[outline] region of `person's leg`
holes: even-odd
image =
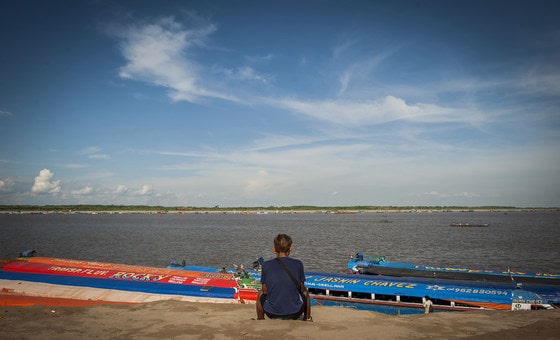
[[[263,308],[263,304],[266,298],[266,295],[261,292],[263,291],[259,290],[258,297],[256,302],[256,306],[257,320],[264,320],[265,318],[265,313]]]
[[[304,320],[308,321],[312,321],[311,313],[311,309],[309,292],[307,288],[305,288],[304,293],[305,298],[304,303]]]

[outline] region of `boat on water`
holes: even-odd
[[[244,303],[246,292],[249,299],[255,300],[254,290],[247,291],[240,288],[234,275],[225,273],[213,273],[197,271],[175,271],[170,269],[110,263],[39,257],[0,261],[0,301],[4,302],[10,300],[10,296],[18,296],[18,302],[25,296],[29,302],[36,297],[96,301],[100,303],[134,303],[173,299],[182,301],[224,303]]]
[[[255,303],[260,286],[260,272],[258,266],[251,270],[240,267],[232,269],[196,266],[173,263],[166,268],[43,257],[30,257],[0,261],[0,305],[13,305],[31,304],[38,299],[57,299],[69,305],[81,305],[85,303],[137,303],[171,299],[181,301],[223,303]],[[484,283],[460,282],[414,278],[391,278],[362,275],[310,272],[306,272],[306,285],[309,289],[313,304],[342,306],[398,314],[423,313],[422,303],[428,294],[434,303],[434,311],[456,311],[490,309],[497,310],[517,310],[550,309],[555,307],[537,294],[526,290]]]
[[[349,307],[357,309],[370,310],[391,314],[415,314],[424,312],[423,303],[428,295],[434,304],[434,311],[458,311],[491,309],[492,310],[520,310],[551,309],[555,308],[536,293],[515,288],[510,285],[463,281],[439,280],[417,278],[375,277],[368,275],[360,275],[339,273],[305,272],[306,284],[314,304],[319,305]],[[189,271],[198,270],[215,272],[221,271],[240,273],[240,268],[217,268],[180,264],[174,260],[168,268],[181,269]],[[249,269],[241,268],[242,276],[246,278],[249,283],[244,286],[259,289],[260,273],[257,269]]]
[[[368,275],[332,274],[309,272],[306,276],[306,284],[309,288],[311,297],[323,305],[333,305],[346,306],[362,309],[370,309],[381,311],[379,308],[389,309],[393,311],[385,313],[398,314],[423,313],[423,303],[428,296],[432,300],[434,311],[459,311],[488,309],[493,310],[520,310],[553,309],[554,307],[536,293],[519,289],[513,289],[496,285],[476,284],[465,282],[439,280],[435,281],[417,278],[402,278],[372,277]]]
[[[451,223],[450,226],[457,227],[488,227],[491,225],[489,224],[485,224],[467,223]]]
[[[465,267],[448,266],[421,264],[414,264],[403,262],[386,261],[385,256],[377,256],[366,258],[362,252],[359,252],[347,262],[347,266],[350,271],[355,274],[359,274],[378,275],[396,277],[411,277],[435,279],[442,279],[472,281],[479,281],[491,283],[505,283],[515,287],[521,287],[525,290],[533,291],[545,297],[556,304],[560,304],[560,273],[556,272],[539,272],[529,271],[480,269]]]

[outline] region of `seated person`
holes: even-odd
[[[293,250],[291,237],[285,234],[280,234],[275,237],[274,241],[273,252],[276,253],[276,258],[271,260],[265,261],[262,266],[262,273],[261,278],[262,288],[259,292],[256,305],[257,313],[257,320],[263,320],[267,316],[271,318],[290,319],[294,320],[299,319],[303,316],[303,320],[308,321],[312,321],[309,295],[304,283],[305,279],[303,263],[299,260],[288,257]]]

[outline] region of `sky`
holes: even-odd
[[[0,2],[0,205],[105,204],[212,207],[325,206],[483,206],[560,207],[560,3],[553,1],[403,1],[330,1],[326,0],[264,1],[118,1],[4,0]]]

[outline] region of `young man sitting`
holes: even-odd
[[[274,239],[274,243],[273,252],[276,253],[276,258],[271,260],[265,261],[262,266],[262,273],[261,278],[262,288],[259,292],[256,305],[257,315],[257,320],[263,320],[267,316],[272,319],[278,318],[295,320],[300,319],[303,315],[303,320],[308,321],[312,321],[309,295],[304,283],[305,279],[303,263],[299,260],[288,257],[293,250],[291,237],[285,234],[279,234]]]

